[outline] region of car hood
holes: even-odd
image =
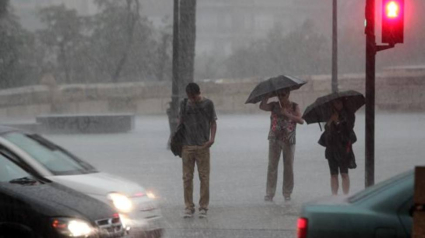
[[[49,217],[73,217],[93,221],[112,217],[115,212],[111,207],[95,199],[59,184],[51,183],[46,183],[44,184],[27,185],[11,184],[5,184],[0,187],[0,192],[7,194],[17,201],[27,205],[38,212]]]
[[[118,192],[128,196],[132,196],[137,193],[144,192],[144,188],[136,183],[117,176],[102,172],[97,172],[99,173],[95,173],[76,175],[72,175],[50,176],[46,178],[56,182],[74,189],[80,192],[93,196],[98,197],[100,196],[106,199],[106,195],[112,192]]]

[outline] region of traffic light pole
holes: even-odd
[[[333,8],[332,27],[332,92],[337,92],[338,90],[338,46],[337,19],[337,0],[333,0],[333,5],[332,10]]]
[[[366,38],[366,102],[366,116],[365,118],[366,122],[365,155],[365,188],[374,185],[375,163],[375,64],[376,52],[394,47],[394,45],[376,45],[375,28],[375,0],[366,0],[366,10],[365,8],[366,26],[365,30]]]
[[[367,0],[366,11],[366,19],[367,23],[366,30],[366,95],[366,123],[365,154],[365,187],[368,187],[374,184],[374,175],[375,167],[374,169],[375,161],[374,163],[375,145],[375,68],[376,44],[374,30],[374,0]]]

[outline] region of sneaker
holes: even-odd
[[[284,198],[285,202],[287,202],[291,201],[291,197],[289,196],[285,196]]]
[[[194,213],[194,211],[189,209],[185,209],[184,213],[183,218],[192,218]]]
[[[199,211],[199,218],[207,218],[207,210],[203,209]]]
[[[269,202],[273,202],[273,198],[267,195],[264,197],[264,201]]]

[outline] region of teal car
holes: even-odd
[[[335,237],[346,238],[392,238],[411,237],[412,226],[413,224],[412,213],[414,205],[413,201],[414,187],[414,171],[412,170],[370,187],[350,197],[343,199],[334,200],[330,198],[305,204],[302,209],[301,215],[298,221],[298,238],[309,238],[322,237],[331,238]]]

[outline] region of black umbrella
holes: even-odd
[[[361,107],[365,104],[365,98],[362,94],[358,92],[353,90],[338,92],[333,93],[317,98],[315,102],[307,107],[302,117],[305,121],[309,124],[317,122],[324,122],[328,121],[332,114],[332,101],[339,99],[344,101],[344,107],[348,110],[353,113],[357,111]]]
[[[251,93],[245,103],[252,103],[254,104],[260,102],[267,94],[275,92],[279,90],[284,89],[294,90],[299,88],[306,83],[305,81],[289,76],[283,75],[281,75],[276,77],[270,78],[258,84]]]

